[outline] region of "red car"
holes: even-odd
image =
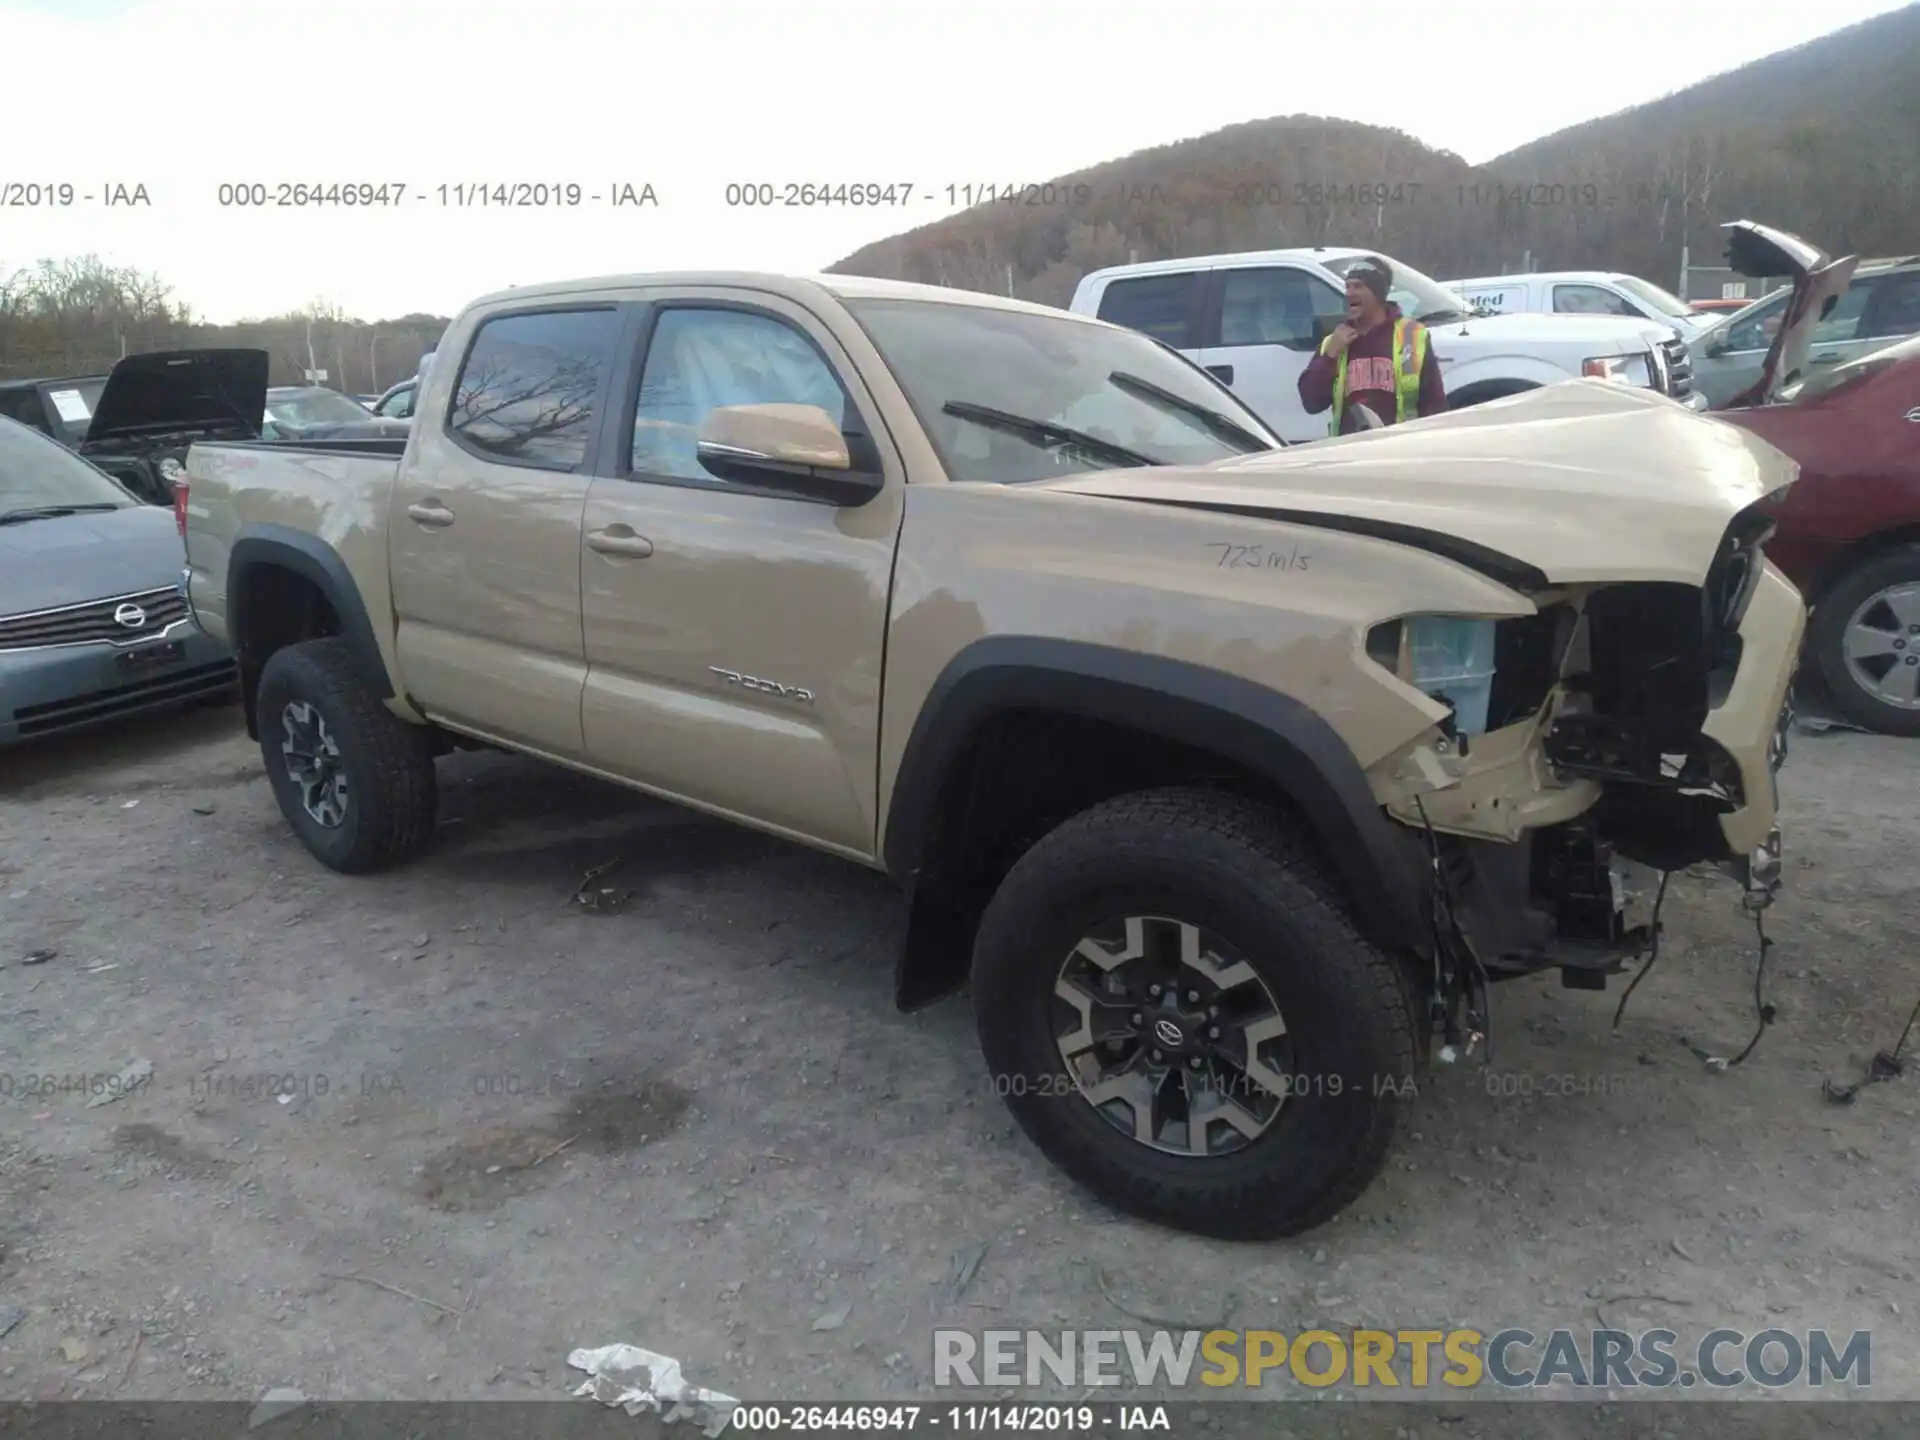
[[[1715,415],[1768,441],[1800,464],[1801,476],[1773,507],[1778,526],[1765,551],[1798,587],[1811,609],[1804,659],[1840,713],[1866,728],[1887,734],[1920,736],[1920,335],[1802,378],[1814,323],[1845,290],[1856,262],[1850,257],[1835,261],[1795,237],[1736,221],[1731,254],[1762,268],[1789,260],[1795,280],[1795,293],[1758,384]]]

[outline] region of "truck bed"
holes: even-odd
[[[385,576],[385,513],[407,444],[405,439],[342,439],[310,441],[217,441],[196,443],[187,454],[184,541],[189,598],[201,625],[217,638],[228,640],[228,576],[235,548],[252,535],[293,531],[309,534],[367,575]]]

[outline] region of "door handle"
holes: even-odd
[[[1234,367],[1231,363],[1205,366],[1206,370],[1226,385],[1232,385],[1234,378]]]
[[[452,524],[455,518],[453,512],[435,502],[426,502],[409,505],[406,511],[409,518],[420,525],[432,528],[443,528]]]
[[[1810,363],[1814,365],[1831,365],[1839,362],[1842,357],[1838,355],[1811,356]]]
[[[590,532],[587,537],[587,545],[596,552],[612,556],[635,558],[646,558],[654,552],[651,540],[633,533],[628,527],[621,525]]]

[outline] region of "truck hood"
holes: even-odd
[[[164,508],[140,505],[112,511],[50,517],[0,528],[0,615],[13,615],[177,585],[185,559],[173,515]]]
[[[1802,237],[1748,220],[1724,223],[1728,235],[1727,262],[1736,273],[1752,277],[1792,276],[1792,294],[1758,380],[1752,387],[1731,399],[1724,408],[1731,409],[1776,403],[1783,389],[1801,377],[1818,324],[1848,288],[1860,260],[1852,255],[1836,261]]]
[[[1602,380],[1568,381],[1403,425],[1192,467],[1121,469],[1036,482],[1037,489],[1213,510],[1374,534],[1449,556],[1521,589],[1573,583],[1657,581],[1702,585],[1735,516],[1795,480],[1797,465],[1765,441],[1649,391]]]
[[[1514,312],[1428,326],[1435,339],[1449,341],[1449,352],[1480,343],[1503,351],[1515,345],[1529,345],[1547,342],[1583,343],[1593,347],[1593,358],[1639,352],[1671,334],[1651,321],[1626,317],[1582,316]]]
[[[162,433],[230,433],[238,426],[258,436],[264,416],[270,356],[265,350],[234,348],[156,352],[127,356],[111,370],[82,443],[87,448],[107,439],[124,440]]]

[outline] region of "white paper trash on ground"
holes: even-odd
[[[573,1393],[577,1396],[589,1396],[608,1405],[624,1407],[628,1415],[663,1411],[666,1424],[689,1418],[712,1440],[728,1428],[737,1399],[687,1383],[678,1360],[628,1344],[614,1344],[594,1349],[575,1349],[568,1357],[568,1365],[592,1376]]]

